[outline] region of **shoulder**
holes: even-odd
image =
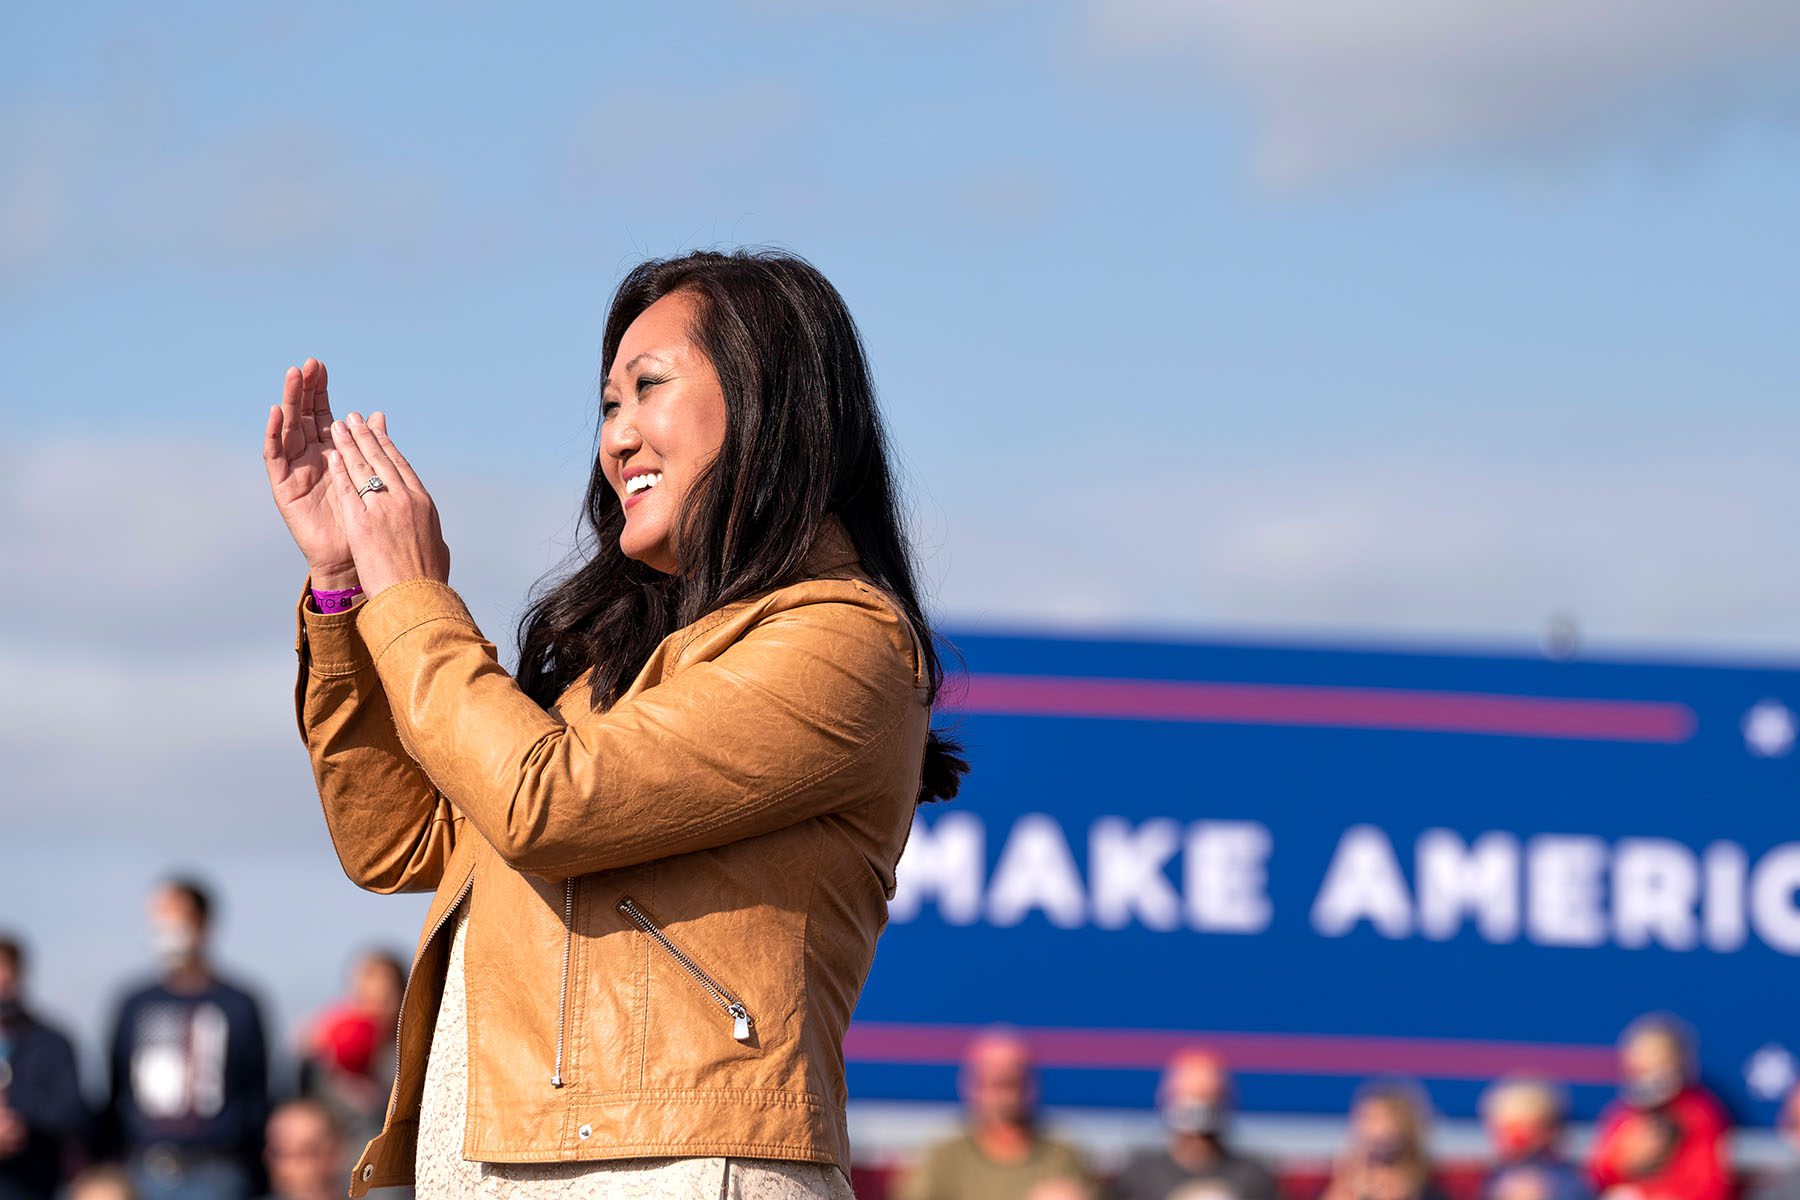
[[[40,1052],[55,1052],[72,1056],[74,1052],[73,1040],[59,1024],[47,1020],[34,1011],[27,1013],[22,1042],[28,1037]]]
[[[212,985],[205,997],[232,1015],[248,1019],[259,1019],[261,1007],[256,989],[232,974],[215,972]]]
[[[142,978],[126,982],[115,994],[114,1010],[121,1017],[144,1004],[160,998],[167,994],[159,981],[153,978]]]
[[[1132,1152],[1120,1170],[1118,1178],[1121,1184],[1136,1183],[1140,1177],[1157,1172],[1164,1167],[1167,1160],[1167,1152],[1160,1148],[1141,1148]]]
[[[1687,1096],[1685,1106],[1690,1114],[1701,1124],[1722,1129],[1730,1124],[1730,1115],[1721,1100],[1704,1088],[1695,1085]]]
[[[780,644],[814,652],[865,678],[923,683],[923,659],[917,633],[897,599],[873,582],[854,576],[823,576],[798,580],[721,609],[694,624],[680,646],[683,657],[715,657],[735,643]]]
[[[968,1158],[976,1153],[973,1141],[967,1132],[959,1132],[942,1138],[927,1145],[920,1156],[921,1165],[933,1169],[939,1169],[953,1162]]]
[[[1070,1142],[1054,1137],[1044,1137],[1041,1144],[1046,1157],[1060,1168],[1082,1169],[1083,1159],[1080,1151]]]
[[[213,973],[213,983],[215,991],[235,999],[254,1000],[255,990],[233,971],[216,969]]]
[[[1228,1170],[1242,1181],[1253,1181],[1260,1185],[1273,1182],[1275,1177],[1271,1169],[1258,1158],[1240,1155],[1233,1151],[1225,1161]]]

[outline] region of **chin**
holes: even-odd
[[[671,573],[671,566],[665,560],[669,557],[663,538],[646,538],[627,534],[620,537],[620,549],[625,556],[665,573]]]

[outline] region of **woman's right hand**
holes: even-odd
[[[339,524],[330,496],[332,482],[325,455],[333,446],[326,369],[322,362],[309,357],[301,367],[287,369],[282,402],[271,407],[265,427],[264,456],[273,496],[282,517],[311,569],[313,587],[344,588],[356,583],[356,568],[348,541]]]

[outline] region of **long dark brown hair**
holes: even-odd
[[[531,601],[518,626],[520,686],[546,708],[591,666],[590,702],[596,709],[612,705],[665,637],[719,607],[781,586],[796,579],[814,532],[827,513],[839,515],[869,577],[898,603],[918,634],[927,660],[930,702],[935,705],[945,678],[935,639],[923,612],[888,461],[887,442],[861,337],[840,294],[811,263],[786,250],[745,248],[728,253],[704,250],[643,262],[626,274],[613,295],[603,336],[601,373],[608,378],[624,332],[646,307],[680,289],[696,297],[692,337],[718,373],[727,415],[722,446],[688,491],[674,534],[680,573],[666,574],[626,556],[618,546],[625,515],[596,455],[585,499],[586,527],[577,567]],[[934,726],[924,753],[919,802],[953,798],[968,767],[960,742]]]

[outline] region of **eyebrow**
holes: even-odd
[[[636,365],[647,359],[652,359],[666,364],[668,360],[663,356],[655,352],[642,352],[626,363],[623,369],[623,374],[629,374]],[[609,380],[603,385],[602,392],[603,396],[614,388],[614,384]]]

